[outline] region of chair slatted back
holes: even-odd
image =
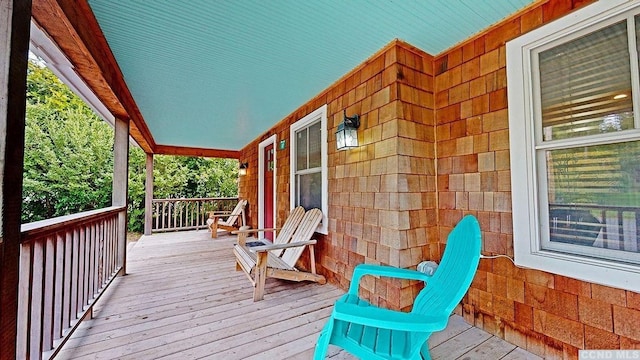
[[[244,200],[239,200],[238,203],[227,219],[222,224],[229,226],[233,226],[236,222],[237,221],[239,216],[244,212],[244,208],[246,207],[247,201],[246,199],[242,199]],[[240,226],[245,224],[239,224],[239,226]]]
[[[479,262],[481,250],[481,232],[478,222],[474,216],[467,215],[457,224],[448,237],[443,257],[433,276],[416,298],[412,312],[424,313],[432,315],[441,314],[450,315],[468,290],[475,275]]]
[[[302,220],[298,226],[291,239],[290,243],[292,243],[309,240],[311,239],[322,219],[323,215],[320,209],[315,208],[306,212]],[[292,267],[295,265],[305,248],[306,247],[297,247],[295,248],[289,248],[285,250],[281,257],[283,261]]]
[[[291,210],[291,211],[285,222],[273,242],[275,244],[288,244],[303,218],[305,213],[305,209],[301,206],[299,206]],[[274,254],[272,255],[279,257],[285,249],[280,249],[278,250],[274,250],[269,253]]]

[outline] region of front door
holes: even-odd
[[[264,157],[263,155],[264,162],[263,167],[264,171],[263,176],[264,201],[263,208],[263,220],[264,228],[273,228],[275,224],[274,223],[274,181],[273,177],[275,164],[274,157],[274,145],[271,144],[264,148]],[[264,237],[273,241],[274,237],[272,232],[265,232]]]

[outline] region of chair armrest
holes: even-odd
[[[381,265],[365,264],[360,264],[355,267],[348,293],[352,295],[357,295],[358,293],[360,279],[366,275],[378,276],[412,280],[418,280],[427,282],[432,277],[424,273],[413,270]]]
[[[336,302],[332,316],[336,319],[364,325],[387,329],[417,332],[432,332],[439,331],[445,328],[448,322],[449,314],[427,315],[390,310],[373,306],[360,306],[356,304],[341,302]]]
[[[261,246],[251,247],[249,251],[256,252],[266,252],[271,250],[275,250],[291,248],[317,244],[317,240],[309,240],[307,241],[301,241],[293,243],[283,244],[277,244]]]
[[[210,211],[209,210],[208,215],[211,216],[228,215],[232,214],[232,211]]]
[[[259,232],[276,231],[280,230],[278,229],[280,228],[266,228],[264,229],[255,229],[235,230],[230,233],[232,234],[247,234]]]

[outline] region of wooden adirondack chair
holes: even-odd
[[[276,244],[287,244],[290,240],[305,214],[305,209],[301,206],[292,209],[282,228],[248,229],[244,230],[232,231],[232,234],[238,234],[237,244],[250,247],[255,246],[260,246]],[[270,232],[278,233],[272,243],[266,239],[261,239],[247,243],[247,236],[250,234],[264,232]],[[285,249],[271,250],[271,254],[275,256],[280,256]]]
[[[348,292],[337,301],[332,314],[319,336],[314,356],[315,360],[324,359],[329,344],[334,344],[363,359],[430,359],[427,340],[432,333],[444,329],[452,312],[467,291],[475,275],[479,262],[481,247],[481,234],[478,222],[473,216],[467,215],[458,224],[449,235],[442,260],[432,276],[417,271],[384,266],[359,264],[355,269]],[[363,275],[371,275],[425,281],[425,286],[416,298],[411,312],[394,311],[377,307],[358,297],[359,282]]]
[[[318,209],[311,209],[305,213],[303,218],[292,236],[290,242],[286,244],[277,244],[249,247],[238,244],[234,246],[234,252],[238,266],[244,271],[254,287],[254,301],[263,300],[265,283],[267,277],[296,281],[314,281],[322,284],[326,283],[325,277],[316,273],[314,247],[316,240],[310,240],[322,218],[322,212]],[[306,272],[299,270],[294,266],[306,247],[309,247],[311,272]],[[273,255],[271,251],[284,249],[280,256]]]
[[[245,208],[247,204],[247,200],[239,200],[238,203],[232,212],[213,211],[209,213],[209,218],[207,222],[208,227],[211,232],[211,238],[217,238],[217,230],[222,229],[231,231],[239,229],[242,225],[246,224],[245,213]]]

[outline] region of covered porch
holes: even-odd
[[[0,73],[0,173],[2,177],[0,231],[0,360],[20,358],[61,358],[310,358],[316,338],[335,301],[348,285],[351,271],[359,263],[380,263],[408,269],[427,259],[440,259],[449,230],[466,213],[478,216],[483,232],[483,255],[514,257],[515,239],[532,233],[514,225],[513,208],[525,203],[512,195],[514,171],[510,140],[520,139],[524,131],[512,128],[510,110],[524,108],[508,99],[507,42],[562,19],[571,22],[576,11],[627,6],[640,14],[640,0],[505,0],[498,2],[462,2],[457,11],[441,0],[439,12],[430,7],[378,9],[377,17],[357,24],[389,24],[391,38],[332,68],[319,67],[324,61],[347,58],[354,45],[377,31],[351,25],[348,11],[327,12],[329,20],[345,14],[345,21],[320,21],[332,28],[368,31],[361,37],[317,31],[332,44],[341,37],[352,41],[343,48],[320,49],[315,65],[305,59],[272,62],[271,71],[255,66],[261,76],[282,69],[293,82],[283,84],[284,75],[265,79],[240,69],[219,45],[224,33],[201,38],[201,31],[215,21],[194,22],[190,16],[223,13],[214,4],[208,13],[186,3],[165,2],[177,8],[117,9],[114,3],[89,0],[0,0],[0,45],[4,69]],[[640,297],[634,280],[621,286],[614,275],[599,281],[545,267],[519,268],[506,259],[483,260],[470,290],[446,330],[430,338],[434,358],[537,358],[517,346],[546,358],[575,359],[580,349],[630,349],[640,347]],[[262,228],[269,219],[278,227],[304,191],[301,179],[321,178],[314,186],[326,218],[317,234],[319,271],[330,281],[326,286],[269,281],[264,302],[252,302],[250,285],[241,272],[234,272],[231,237],[212,241],[205,230],[153,234],[153,160],[155,154],[236,158],[248,173],[239,179],[239,198],[248,199],[249,226]],[[112,207],[26,226],[20,224],[21,187],[24,156],[24,76],[30,40],[85,96],[98,112],[115,127]],[[577,214],[599,210],[601,225],[580,229],[585,238],[599,234],[613,250],[626,249],[637,260],[640,232],[636,202],[611,208],[582,205]],[[133,246],[125,244],[128,150],[132,138],[146,153],[146,236]],[[398,285],[378,280],[364,292],[379,305],[407,310],[420,283]],[[336,131],[348,116],[360,114],[359,148],[339,151]],[[245,57],[263,66],[255,36],[228,42],[231,48],[246,47]],[[450,24],[471,25],[460,37],[425,45],[439,29],[448,34]],[[408,18],[431,26],[418,32],[415,40],[394,32]],[[538,217],[554,225],[579,225],[573,213]],[[202,40],[192,53],[166,51],[169,38],[181,49],[185,39]],[[202,58],[212,59],[221,54],[222,63],[211,63],[191,81],[176,70],[202,69]],[[293,64],[324,82],[300,91],[305,78],[295,74]],[[177,18],[196,28],[190,37],[173,37]],[[223,112],[194,111],[193,98],[206,103],[216,100]],[[271,46],[288,60],[299,52],[286,40],[283,47]],[[261,95],[253,113],[247,111],[248,88]],[[170,59],[145,77],[132,79],[150,68],[151,60]],[[148,29],[137,29],[142,14],[155,14]],[[635,126],[623,139],[637,142],[640,116],[636,116]],[[617,262],[637,279],[638,266]],[[239,10],[236,24],[246,27],[245,9]],[[267,113],[276,100],[285,100],[278,111]],[[348,354],[332,349],[332,358],[350,358]],[[214,69],[222,71],[220,77],[202,79]],[[266,202],[264,193],[274,193],[273,203]],[[195,218],[194,229],[202,225],[200,212]],[[496,3],[505,7],[500,13],[489,5]],[[257,113],[263,122],[247,123]],[[596,263],[593,274],[606,274]],[[622,165],[638,165],[636,157]],[[39,36],[51,43],[33,43]],[[318,44],[302,37],[300,44]],[[133,57],[140,68],[126,64]],[[170,36],[154,31],[168,28]],[[119,45],[106,37],[125,40]],[[175,112],[162,111],[168,103]],[[178,226],[168,221],[165,230]],[[255,84],[275,86],[256,89]]]
[[[331,284],[297,283],[268,279],[265,301],[253,302],[251,286],[242,272],[234,271],[234,257],[231,250],[236,237],[227,234],[213,241],[206,230],[165,233],[142,237],[139,241],[129,244],[127,267],[129,274],[116,278],[99,301],[94,305],[93,318],[83,322],[57,355],[56,359],[163,359],[168,358],[191,359],[311,359],[319,332],[330,314],[334,301],[345,292]],[[458,315],[453,315],[446,330],[433,335],[430,341],[433,359],[538,359],[540,358],[468,324]],[[335,348],[330,348],[330,359],[354,359],[352,356]]]

